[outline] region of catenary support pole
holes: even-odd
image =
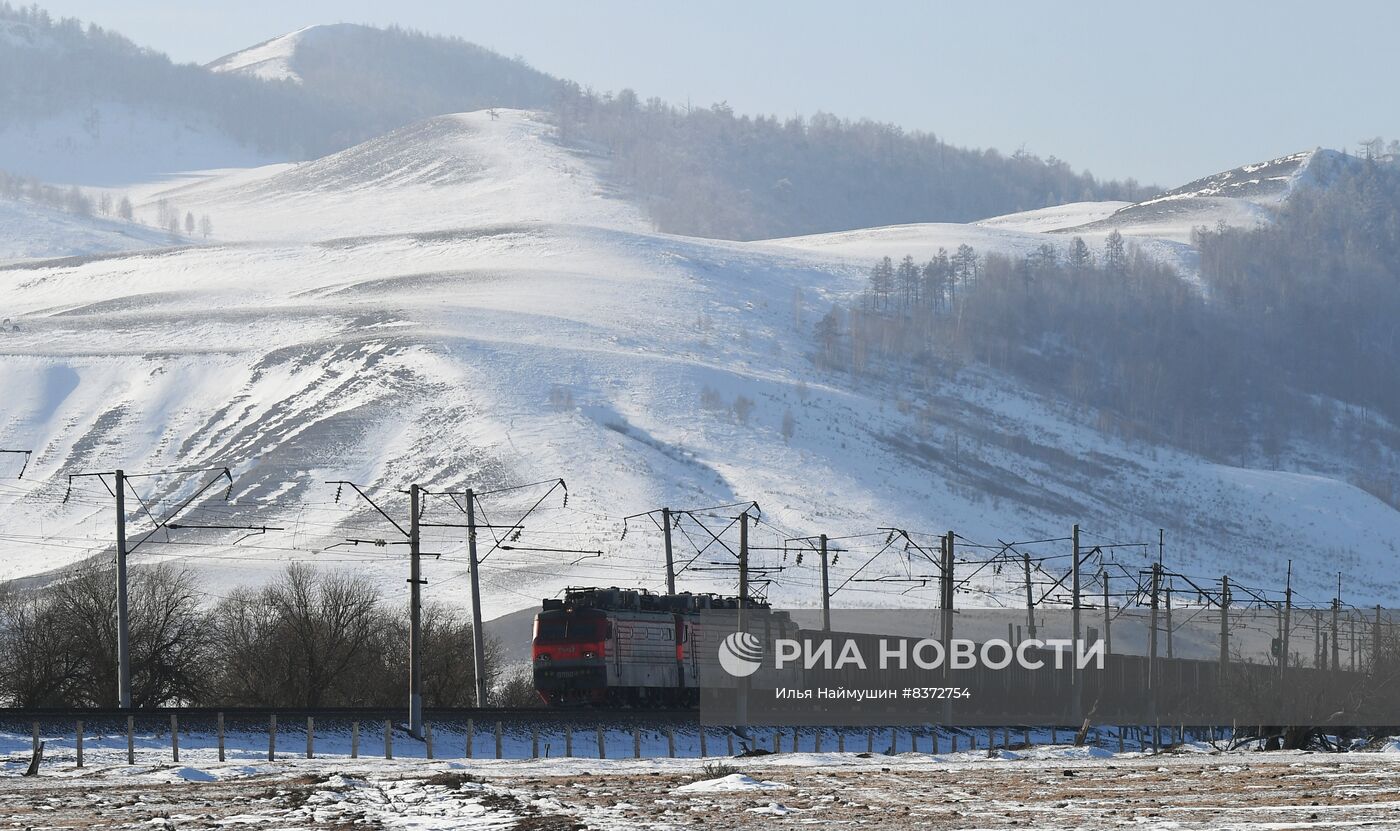
[[[1111,631],[1112,617],[1110,604],[1109,575],[1106,569],[1102,573],[1103,595],[1103,620],[1104,630],[1105,652],[1111,655],[1112,651],[1112,638]]]
[[[485,641],[482,616],[479,567],[477,551],[475,516],[475,492],[470,488],[465,491],[465,507],[467,518],[467,535],[470,585],[471,589],[473,633],[473,662],[476,692],[475,703],[478,708],[487,707],[487,686],[485,652]]]
[[[823,631],[831,631],[830,610],[829,569],[828,544],[828,538],[826,534],[821,534],[819,538],[821,575],[822,609]]]
[[[1228,575],[1223,575],[1221,581],[1219,655],[1219,671],[1221,682],[1225,684],[1229,666],[1229,610],[1231,599],[1230,584]]]
[[[1027,639],[1035,639],[1037,634],[1034,613],[1034,605],[1032,588],[1031,563],[1029,553],[1023,553],[1023,560],[1026,600],[1027,622]]]
[[[117,621],[118,700],[120,709],[131,709],[132,703],[129,634],[128,580],[125,499],[125,473],[119,468],[114,475],[114,487],[116,507],[116,541]]]
[[[421,738],[423,721],[421,685],[422,681],[421,652],[421,541],[419,522],[419,510],[420,490],[418,484],[411,484],[410,489],[410,520],[409,529],[410,575],[409,690],[409,734],[415,738]]]
[[[674,595],[676,592],[673,553],[671,514],[669,507],[663,507],[662,512],[662,519],[664,546],[667,594]]]
[[[1072,597],[1072,633],[1073,647],[1076,656],[1080,649],[1079,643],[1082,636],[1080,613],[1082,605],[1080,569],[1080,527],[1076,523],[1072,528],[1072,570],[1071,575]],[[1077,724],[1082,718],[1082,701],[1083,675],[1078,666],[1078,661],[1074,660],[1071,667],[1072,690],[1071,709],[1072,720]]]

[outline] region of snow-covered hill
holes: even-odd
[[[27,262],[0,269],[0,385],[8,399],[0,446],[36,449],[26,480],[0,486],[2,578],[43,572],[108,551],[112,500],[95,480],[81,480],[64,503],[66,472],[122,467],[134,471],[230,464],[237,479],[233,503],[212,502],[189,515],[189,524],[276,526],[266,533],[186,530],[159,535],[138,549],[137,562],[182,562],[199,570],[211,595],[267,576],[295,557],[362,571],[401,593],[406,563],[393,527],[324,480],[360,481],[402,516],[404,485],[489,488],[565,477],[570,500],[548,499],[512,549],[495,549],[483,566],[488,617],[522,607],[575,583],[661,586],[659,537],[634,526],[624,541],[620,517],[639,511],[758,500],[765,520],[754,532],[758,564],[774,567],[773,598],[808,605],[816,602],[814,564],[781,554],[783,536],[824,532],[836,538],[888,525],[958,533],[973,542],[1061,537],[1078,521],[1090,542],[1152,540],[1166,527],[1169,560],[1177,569],[1273,586],[1292,556],[1301,596],[1329,597],[1336,570],[1374,574],[1370,600],[1400,599],[1400,582],[1379,567],[1399,554],[1400,514],[1354,487],[1325,477],[1225,467],[1176,451],[1103,437],[1078,413],[974,365],[935,389],[915,393],[815,369],[811,325],[836,299],[860,290],[880,237],[902,256],[932,228],[938,245],[1014,250],[1067,236],[1032,233],[1036,217],[964,226],[922,226],[750,244],[657,235],[634,206],[608,188],[594,162],[558,147],[537,116],[507,111],[436,118],[315,162],[212,176],[139,194],[216,216],[222,244],[58,262]],[[431,531],[427,597],[457,604],[466,599],[461,530]],[[841,605],[930,602],[914,583],[849,583],[837,597]],[[153,513],[191,491],[185,476],[140,480]],[[708,569],[725,557],[693,526],[677,539],[682,558]],[[833,575],[839,584],[884,542],[868,537],[846,541]],[[1015,580],[987,571],[968,586],[967,604],[1016,592]],[[506,523],[539,492],[495,495],[490,522]],[[732,572],[687,571],[681,585],[698,590],[730,590]],[[921,574],[895,547],[862,576]],[[1133,569],[1156,552],[1122,547],[1112,555]],[[436,521],[460,522],[443,500],[428,500]],[[147,507],[129,503],[135,529]]]
[[[0,263],[20,260],[98,254],[169,246],[168,234],[144,226],[94,217],[77,215],[25,201],[0,198]]]
[[[233,140],[203,119],[149,111],[109,102],[23,122],[0,121],[0,169],[54,183],[119,188],[193,170],[260,165],[275,159]]]
[[[1218,173],[1139,202],[1080,202],[1021,212],[965,224],[953,223],[919,223],[804,236],[768,241],[769,245],[805,250],[866,265],[885,255],[897,260],[907,255],[924,262],[941,248],[951,252],[964,243],[981,253],[996,252],[1020,257],[1047,243],[1063,250],[1076,235],[1097,249],[1115,229],[1132,245],[1190,275],[1195,271],[1197,259],[1190,242],[1193,229],[1223,225],[1249,228],[1269,221],[1272,213],[1299,187],[1324,185],[1328,174],[1317,171],[1345,161],[1336,151],[1317,149]]]
[[[314,38],[317,32],[324,32],[329,28],[317,25],[279,36],[207,63],[207,69],[221,73],[238,73],[269,81],[290,81],[301,84],[301,78],[291,66],[291,61],[297,53],[297,47],[302,38]]]
[[[220,238],[238,240],[310,240],[458,228],[507,222],[560,222],[639,230],[651,228],[642,211],[624,200],[600,179],[589,160],[555,143],[550,127],[539,117],[513,109],[437,117],[419,122],[330,156],[296,165],[279,164],[135,190],[138,210],[151,210],[162,199],[185,210],[216,216]]]

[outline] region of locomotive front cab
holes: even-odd
[[[568,607],[545,608],[536,616],[532,646],[532,663],[535,688],[544,700],[551,705],[583,704],[604,699],[608,689],[607,648],[612,628],[606,614],[598,609]]]

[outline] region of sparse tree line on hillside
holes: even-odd
[[[129,222],[137,221],[133,204],[126,194],[118,197],[104,190],[95,198],[76,186],[60,187],[44,183],[32,178],[0,171],[0,198],[27,201],[80,216],[97,216]],[[167,232],[173,240],[198,236],[208,239],[213,234],[214,226],[208,213],[196,218],[193,212],[185,211],[182,216],[181,211],[163,198],[156,205],[157,227]]]
[[[320,572],[296,563],[260,590],[239,588],[220,598],[202,592],[191,572],[163,566],[133,568],[129,588],[133,704],[138,707],[189,705],[228,706],[397,706],[406,696],[408,611],[388,608],[371,580],[349,572]],[[88,569],[41,589],[0,589],[0,702],[21,707],[112,706],[117,690],[115,574],[109,569]],[[473,628],[456,611],[427,603],[422,611],[424,704],[429,707],[458,707],[474,705]],[[506,702],[520,707],[534,703],[519,679],[513,678],[501,689],[517,699]],[[498,663],[496,643],[488,642],[488,666],[494,677]]]
[[[1198,229],[1202,286],[1186,281],[1170,267],[1133,249],[1115,232],[1098,251],[1074,237],[1063,248],[1048,244],[1026,256],[939,256],[929,263],[883,260],[874,265],[866,293],[834,308],[815,325],[815,358],[821,366],[908,384],[935,386],[971,360],[1017,376],[1033,387],[1090,408],[1100,429],[1131,439],[1165,442],[1227,462],[1280,465],[1294,441],[1326,446],[1343,461],[1345,476],[1394,505],[1400,505],[1400,482],[1393,471],[1400,454],[1400,385],[1394,382],[1400,353],[1400,172],[1394,165],[1342,158],[1336,171],[1318,171],[1328,186],[1298,189],[1271,224],[1257,229]]]
[[[973,150],[951,146],[934,135],[865,120],[853,122],[820,112],[808,118],[737,115],[724,103],[705,108],[675,107],[653,97],[643,102],[631,89],[604,95],[565,81],[553,109],[562,142],[607,153],[616,176],[643,199],[661,230],[720,238],[753,239],[921,221],[964,221],[1075,200],[1140,199],[1152,191],[1133,182],[1101,182],[1053,157],[1043,160],[1022,150],[1007,157],[995,150]]]

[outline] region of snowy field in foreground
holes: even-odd
[[[214,761],[207,749],[191,750],[181,763],[127,765],[96,761],[82,771],[57,761],[36,778],[18,779],[18,762],[8,762],[0,776],[0,828],[329,828],[508,829],[747,828],[779,825],[892,828],[1155,828],[1194,829],[1396,827],[1400,819],[1400,758],[1394,753],[1215,753],[1201,746],[1164,755],[1118,754],[1059,746],[987,757],[986,753],[873,755],[800,753],[745,759],[687,759],[397,760],[301,759]],[[3,737],[8,750],[22,737]]]

